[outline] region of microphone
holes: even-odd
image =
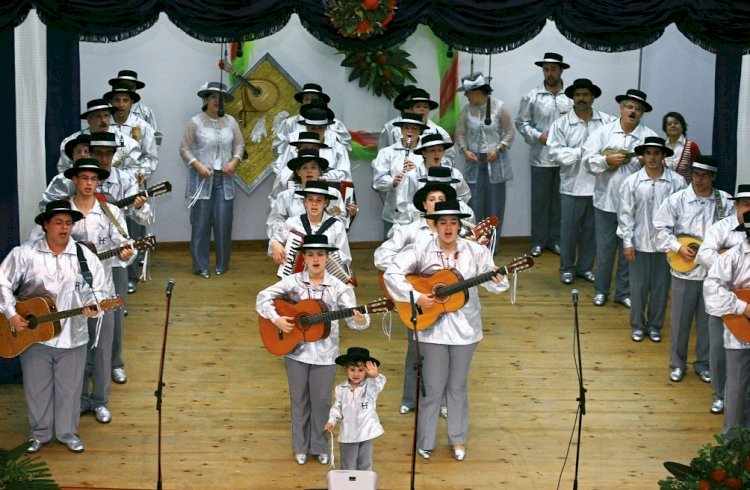
[[[167,283],[166,290],[166,295],[167,297],[171,297],[173,288],[174,288],[175,284],[175,280],[172,278],[170,278]]]
[[[417,322],[417,306],[414,299],[414,295],[413,291],[410,291],[409,294],[410,298],[411,312],[411,322],[414,326]]]
[[[225,114],[224,101],[224,94],[221,92],[219,92],[219,103],[218,116],[222,118]]]
[[[577,289],[573,289],[571,292],[574,305],[577,305],[579,300],[579,292]]]
[[[490,114],[491,110],[491,100],[489,96],[488,95],[486,103],[486,107],[484,123],[487,127],[491,125],[491,118]]]

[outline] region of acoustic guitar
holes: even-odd
[[[53,299],[49,296],[41,296],[16,302],[16,312],[30,323],[23,331],[16,331],[10,324],[4,315],[0,315],[0,357],[11,358],[19,355],[34,343],[47,341],[59,335],[62,329],[60,320],[82,314],[84,307],[58,312]],[[123,300],[119,297],[100,301],[98,309],[104,312],[123,307]]]
[[[722,320],[726,326],[735,337],[741,341],[750,343],[750,318],[744,315],[727,314],[722,316]],[[746,302],[750,302],[750,289],[742,289],[734,291],[738,298]]]
[[[80,242],[92,251],[101,261],[111,257],[118,255],[124,250],[131,248],[135,250],[147,249],[150,250],[154,248],[156,244],[156,240],[154,235],[148,235],[140,239],[139,239],[132,243],[123,245],[103,252],[97,252],[95,245],[91,242],[85,241]]]
[[[294,303],[281,299],[274,299],[274,307],[280,316],[294,317],[294,329],[289,333],[284,333],[271,321],[263,317],[259,317],[259,327],[261,338],[265,347],[273,355],[284,355],[290,352],[301,342],[314,342],[328,337],[330,333],[331,321],[351,317],[356,310],[362,313],[381,313],[393,309],[395,303],[388,299],[379,299],[365,305],[333,311],[328,311],[327,307],[321,300],[309,299]]]
[[[671,269],[680,273],[687,273],[695,269],[699,265],[693,260],[689,261],[685,259],[677,252],[670,251],[666,253],[668,262]],[[697,253],[702,241],[701,239],[691,235],[683,234],[676,237],[679,243]],[[726,249],[721,249],[718,254],[722,254],[728,250]]]
[[[465,305],[469,298],[468,289],[488,281],[494,276],[500,274],[506,275],[530,269],[534,264],[534,259],[528,256],[524,256],[515,260],[509,264],[496,270],[481,274],[472,278],[464,279],[459,272],[453,269],[442,269],[431,275],[415,274],[409,274],[405,277],[411,284],[415,290],[423,294],[432,294],[435,299],[435,304],[427,309],[417,305],[417,319],[416,330],[423,330],[430,327],[445,313],[457,311]],[[412,311],[410,302],[396,302],[396,310],[402,321],[411,329],[415,328],[411,321]]]
[[[119,200],[114,199],[114,197],[107,193],[97,193],[96,196],[99,201],[114,205],[119,208],[123,208],[131,204],[139,197],[146,197],[148,198],[157,197],[171,192],[172,186],[170,182],[164,181],[137,193]]]

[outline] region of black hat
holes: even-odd
[[[650,147],[657,148],[661,149],[667,157],[671,156],[674,154],[673,150],[666,146],[664,139],[656,136],[651,136],[646,138],[644,144],[635,147],[634,152],[638,155],[643,155],[646,149]]]
[[[232,95],[227,92],[227,89],[225,84],[217,82],[208,82],[203,84],[197,93],[198,97],[202,98],[202,99],[207,97],[214,93],[220,93],[224,95],[225,102],[230,102],[234,99]]]
[[[298,124],[309,126],[327,126],[333,124],[335,115],[331,109],[326,107],[324,108],[316,107],[309,104],[301,107],[300,112],[302,118],[298,120]]]
[[[109,177],[110,173],[108,170],[102,169],[98,161],[92,158],[82,158],[74,161],[73,167],[69,168],[64,171],[64,176],[69,179],[83,171],[90,171],[98,174],[99,180],[105,180]]]
[[[750,199],[750,184],[740,184],[737,188],[735,195],[731,199],[736,200],[744,198],[746,199]]]
[[[110,132],[99,132],[90,134],[90,141],[89,145],[92,147],[96,146],[103,147],[118,148],[123,146],[122,141],[118,142],[115,134]]]
[[[317,149],[300,149],[298,152],[298,156],[290,160],[287,164],[287,166],[290,170],[295,171],[301,167],[304,163],[312,160],[316,162],[320,168],[322,174],[328,169],[329,163],[327,159],[320,157]]]
[[[628,99],[635,100],[643,104],[645,108],[645,112],[649,112],[652,110],[652,106],[646,102],[647,94],[639,90],[635,89],[628,89],[626,93],[627,94],[615,96],[615,100],[620,103],[624,100]]]
[[[87,110],[80,114],[80,119],[87,119],[88,115],[94,112],[101,110],[108,110],[111,114],[117,111],[116,107],[111,106],[107,100],[101,99],[94,99],[87,102]]]
[[[302,90],[294,95],[294,99],[298,102],[302,102],[303,95],[306,93],[310,93],[317,94],[321,98],[327,103],[330,102],[330,97],[324,93],[321,86],[317,84],[311,83],[307,83],[303,86]]]
[[[750,236],[750,211],[746,211],[748,212],[743,213],[743,223],[741,223],[733,230],[736,231],[743,231]]]
[[[349,347],[346,354],[338,356],[335,360],[336,364],[343,366],[345,366],[352,362],[373,362],[376,366],[380,366],[380,361],[370,356],[369,350],[361,347]]]
[[[81,144],[85,144],[90,147],[91,136],[87,134],[79,134],[77,137],[70,140],[65,144],[64,148],[64,152],[71,160],[73,157],[73,151],[77,145]]]
[[[138,102],[141,98],[139,94],[126,85],[121,83],[117,83],[113,85],[112,90],[111,90],[103,95],[104,99],[109,101],[113,98],[115,94],[120,93],[127,93],[131,98],[134,103]]]
[[[437,108],[439,104],[435,101],[430,99],[429,93],[423,89],[415,88],[409,95],[409,96],[403,103],[404,108],[412,106],[415,102],[427,102],[431,111]]]
[[[406,85],[398,94],[393,101],[393,105],[398,111],[402,112],[404,109],[405,102],[407,102],[412,92],[418,88],[413,85]]]
[[[576,90],[579,89],[586,89],[590,90],[594,98],[598,98],[602,93],[600,88],[591,82],[591,80],[584,78],[576,79],[572,85],[568,86],[565,90],[565,95],[572,99]]]
[[[427,214],[423,217],[430,219],[437,221],[442,216],[455,216],[459,218],[468,218],[470,215],[461,211],[459,202],[455,200],[448,200],[435,203],[435,209],[433,213]]]
[[[452,169],[449,167],[438,166],[436,167],[430,167],[427,171],[427,177],[420,178],[419,181],[425,183],[429,182],[438,183],[449,184],[458,183],[461,181],[458,179],[453,177],[452,173]]]
[[[441,145],[445,151],[446,150],[452,147],[454,143],[444,141],[442,136],[438,133],[430,133],[421,136],[420,141],[418,146],[413,150],[415,154],[421,155],[426,148]]]
[[[297,140],[288,142],[291,145],[297,147],[301,146],[303,144],[316,144],[320,148],[329,148],[329,146],[323,142],[321,142],[318,133],[312,132],[303,131],[298,133]]]
[[[695,168],[715,173],[718,173],[718,163],[713,156],[707,155],[699,155],[692,164],[690,168]]]
[[[335,199],[339,197],[331,191],[328,183],[320,181],[308,181],[303,189],[295,191],[295,194],[305,196],[309,194],[314,194],[326,196],[330,199]]]
[[[316,235],[315,233],[311,235],[306,235],[303,239],[303,243],[298,249],[302,251],[306,250],[321,249],[331,251],[335,251],[339,249],[333,245],[329,245],[328,238],[325,234]]]
[[[145,87],[145,83],[137,79],[137,72],[130,70],[119,70],[117,77],[109,80],[109,85],[113,86],[119,82],[127,82],[135,84],[136,89],[140,89]]]
[[[36,224],[41,225],[53,217],[57,213],[69,213],[74,223],[83,218],[83,214],[78,211],[72,209],[69,201],[61,200],[55,200],[57,201],[52,201],[46,204],[45,211],[36,216],[34,220]]]
[[[428,128],[428,126],[422,122],[422,115],[416,113],[404,112],[398,120],[393,123],[394,126],[401,127],[406,124],[411,124],[420,126],[420,132]]]
[[[457,197],[456,190],[449,184],[438,182],[428,182],[415,193],[412,201],[415,207],[420,211],[424,213],[426,210],[423,204],[429,193],[435,191],[442,191],[445,196],[445,201],[455,201]]]
[[[475,72],[461,79],[461,86],[456,90],[459,92],[467,92],[475,90],[486,86],[491,90],[489,79],[483,76],[482,72]]]
[[[566,69],[571,68],[568,64],[563,62],[563,56],[559,54],[552,52],[548,52],[544,54],[544,59],[536,61],[534,64],[541,67],[546,63],[555,63],[561,66],[561,68]]]

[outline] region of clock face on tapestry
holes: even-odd
[[[266,53],[244,74],[235,73],[228,59],[219,63],[222,68],[234,76],[236,83],[228,90],[234,97],[233,101],[226,103],[225,110],[238,121],[246,143],[246,154],[236,169],[235,178],[242,189],[249,194],[262,183],[271,172],[276,157],[271,146],[275,134],[274,129],[288,117],[299,113],[299,103],[294,99],[294,95],[301,90],[301,86],[282,68],[270,54]]]

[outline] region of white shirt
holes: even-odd
[[[706,312],[711,315],[719,317],[726,314],[743,315],[747,303],[739,299],[733,291],[740,289],[750,289],[750,245],[746,235],[745,239],[739,244],[719,257],[709,271],[703,283],[703,290]],[[724,348],[729,349],[750,349],[750,343],[739,341],[724,325]]]
[[[109,132],[116,134],[116,141],[124,145],[115,149],[115,154],[112,161],[112,166],[133,173],[137,178],[137,171],[140,167],[140,161],[142,157],[140,144],[129,136],[121,133],[116,127],[110,126]],[[65,154],[65,146],[70,140],[74,139],[81,134],[91,134],[90,127],[80,131],[78,131],[65,138],[61,143],[60,148],[60,157],[58,161],[57,168],[58,172],[62,173],[67,169],[72,167],[74,162]]]
[[[430,228],[425,218],[421,217],[406,225],[396,225],[390,229],[388,240],[384,241],[374,252],[374,266],[381,271],[385,271],[391,264],[396,255],[403,250],[406,246],[415,242],[419,239],[431,240],[435,235],[435,232]]]
[[[382,215],[382,219],[387,222],[392,223],[396,222],[398,212],[397,208],[399,187],[404,184],[404,180],[397,186],[393,187],[393,180],[398,173],[403,172],[404,165],[406,161],[412,161],[417,167],[417,169],[413,169],[406,173],[424,172],[423,168],[424,166],[423,157],[414,153],[412,149],[408,149],[402,146],[400,142],[379,151],[376,158],[372,163],[373,171],[373,188],[378,191],[385,194],[385,200]]]
[[[295,193],[302,188],[296,183],[295,186],[281,192],[272,203],[270,212],[266,222],[267,230],[267,234],[270,240],[284,224],[288,218],[303,215],[306,211],[304,205],[304,196]],[[343,220],[346,215],[338,190],[332,188],[328,188],[340,197],[330,200],[328,211],[329,215],[334,208],[339,213],[336,217]]]
[[[114,128],[116,133],[123,134],[132,138],[139,143],[141,151],[141,156],[138,162],[139,166],[138,171],[146,179],[158,168],[158,153],[154,129],[145,121],[131,112],[126,120],[122,125],[115,122],[114,116],[110,116],[110,127]]]
[[[526,93],[521,99],[518,113],[515,119],[515,127],[530,147],[529,159],[532,166],[543,167],[554,167],[558,165],[548,154],[549,146],[541,144],[540,137],[543,133],[548,133],[550,126],[558,118],[573,110],[573,101],[565,95],[563,87],[555,94],[548,90],[543,82],[542,84]]]
[[[335,252],[341,260],[342,265],[350,266],[352,259],[348,239],[344,225],[340,220],[335,220],[334,224],[325,230],[323,234],[327,236],[329,244],[339,249]],[[289,238],[290,231],[296,231],[304,235],[308,235],[301,221],[301,214],[287,219],[283,226],[275,227],[271,238],[269,242],[268,254],[272,255],[272,249],[271,245],[274,240],[284,245]],[[324,212],[321,222],[317,224],[311,224],[311,229],[314,234],[331,216]]]
[[[376,409],[376,402],[378,394],[383,390],[386,380],[385,375],[380,374],[375,378],[367,377],[355,387],[351,387],[348,379],[336,386],[334,390],[335,400],[330,409],[328,422],[335,425],[340,419],[339,435],[338,440],[342,443],[353,443],[367,441],[383,434],[384,430],[380,422]]]
[[[387,122],[386,122],[381,132],[379,140],[378,149],[379,150],[397,143],[401,143],[402,137],[401,128],[392,123],[402,120],[399,116]],[[421,133],[421,138],[428,134],[440,134],[444,142],[452,143],[452,139],[450,135],[447,131],[432,120],[428,119],[426,124],[428,127]],[[444,158],[451,167],[456,159],[456,147],[453,146],[444,152]]]
[[[294,134],[305,130],[305,126],[298,122],[304,119],[300,114],[286,118],[281,124],[276,132],[272,141],[272,149],[277,156],[286,151],[286,147]],[[327,127],[326,133],[330,132],[334,134],[336,139],[349,151],[351,151],[351,135],[343,122],[338,119],[334,118],[333,123]]]
[[[746,234],[742,231],[735,231],[739,223],[736,213],[732,213],[727,217],[716,222],[711,225],[706,232],[700,247],[696,255],[695,262],[703,267],[707,271],[712,267],[719,255],[720,251],[732,248],[745,240]]]

